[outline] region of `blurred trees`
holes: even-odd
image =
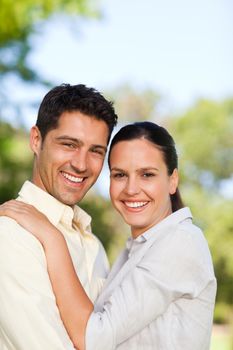
[[[22,79],[30,82],[37,81],[41,81],[36,72],[29,67],[27,59],[32,46],[31,35],[37,31],[39,31],[45,20],[55,14],[81,15],[83,17],[97,16],[98,12],[94,6],[94,2],[90,0],[22,0],[18,1],[8,0],[0,0],[0,23],[2,24],[0,28],[0,78],[4,77],[8,74],[12,73],[16,74]]]
[[[28,141],[28,135],[26,131],[13,128],[10,124],[0,121],[0,203],[10,199],[16,197],[19,190],[22,184],[26,179],[30,178],[30,172],[32,160],[32,156],[29,150]]]
[[[180,158],[181,188],[186,203],[191,207],[197,223],[204,231],[209,243],[213,258],[218,285],[217,298],[216,318],[220,321],[226,320],[229,316],[229,308],[222,307],[220,311],[218,307],[226,303],[233,309],[233,257],[232,253],[233,241],[233,138],[233,99],[229,99],[222,102],[203,100],[197,102],[195,106],[189,110],[182,116],[170,120],[170,129],[175,138]]]
[[[145,88],[140,91],[127,84],[122,84],[124,85],[120,85],[111,91],[106,94],[110,99],[114,101],[114,105],[117,112],[120,117],[120,121],[132,122],[142,120],[148,120],[155,119],[159,118],[158,107],[161,101],[161,96],[153,90],[149,88]]]
[[[175,119],[173,123],[178,145],[181,146],[180,153],[181,159],[185,164],[185,168],[181,166],[185,179],[190,183],[210,189],[217,193],[220,191],[223,180],[229,180],[233,173],[233,99],[229,99],[220,103],[213,101],[201,100],[182,117]]]
[[[30,54],[33,48],[33,35],[38,34],[42,31],[46,22],[54,16],[61,16],[69,15],[69,22],[73,21],[75,23],[81,18],[97,17],[100,15],[97,8],[98,2],[91,0],[21,0],[17,1],[11,0],[0,0],[0,87],[0,121],[4,117],[6,113],[10,114],[11,118],[16,116],[18,123],[23,120],[20,115],[23,111],[22,103],[17,103],[14,99],[14,94],[12,90],[20,90],[23,85],[24,90],[34,84],[34,88],[38,88],[50,84],[51,82],[44,80],[30,64]],[[14,108],[11,107],[14,102]]]

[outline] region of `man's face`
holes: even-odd
[[[37,127],[32,128],[30,141],[31,147],[35,155],[35,161],[33,173],[33,183],[63,203],[71,206],[80,201],[97,179],[102,168],[107,147],[107,141],[109,133],[108,127],[105,122],[83,114],[77,111],[64,112],[59,119],[58,127],[48,132],[43,142],[39,131]]]

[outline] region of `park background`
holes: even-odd
[[[0,0],[0,203],[15,196],[24,181],[30,177],[32,157],[28,144],[28,131],[35,122],[38,106],[45,93],[55,85],[63,83],[82,83],[96,88],[114,101],[119,118],[119,126],[138,120],[150,120],[165,126],[175,138],[180,159],[181,189],[185,203],[190,206],[196,222],[204,231],[212,253],[218,285],[211,350],[233,350],[233,134],[233,4],[231,0],[101,0]],[[80,205],[93,216],[93,230],[103,242],[112,263],[130,232],[112,208],[108,196],[108,170],[106,166],[97,183]]]

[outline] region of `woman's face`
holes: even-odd
[[[122,141],[118,143],[112,148],[110,159],[110,194],[112,202],[117,211],[121,214],[126,223],[131,226],[132,236],[135,238],[153,226],[172,213],[170,195],[175,193],[178,183],[178,174],[176,168],[171,176],[168,175],[167,168],[163,158],[163,154],[154,144],[142,138],[128,141]]]

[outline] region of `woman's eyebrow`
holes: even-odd
[[[159,171],[159,169],[155,167],[142,167],[144,168],[139,168],[138,171],[149,171],[150,170]]]
[[[126,171],[120,168],[114,167],[109,170],[114,171],[119,171],[121,172]]]

